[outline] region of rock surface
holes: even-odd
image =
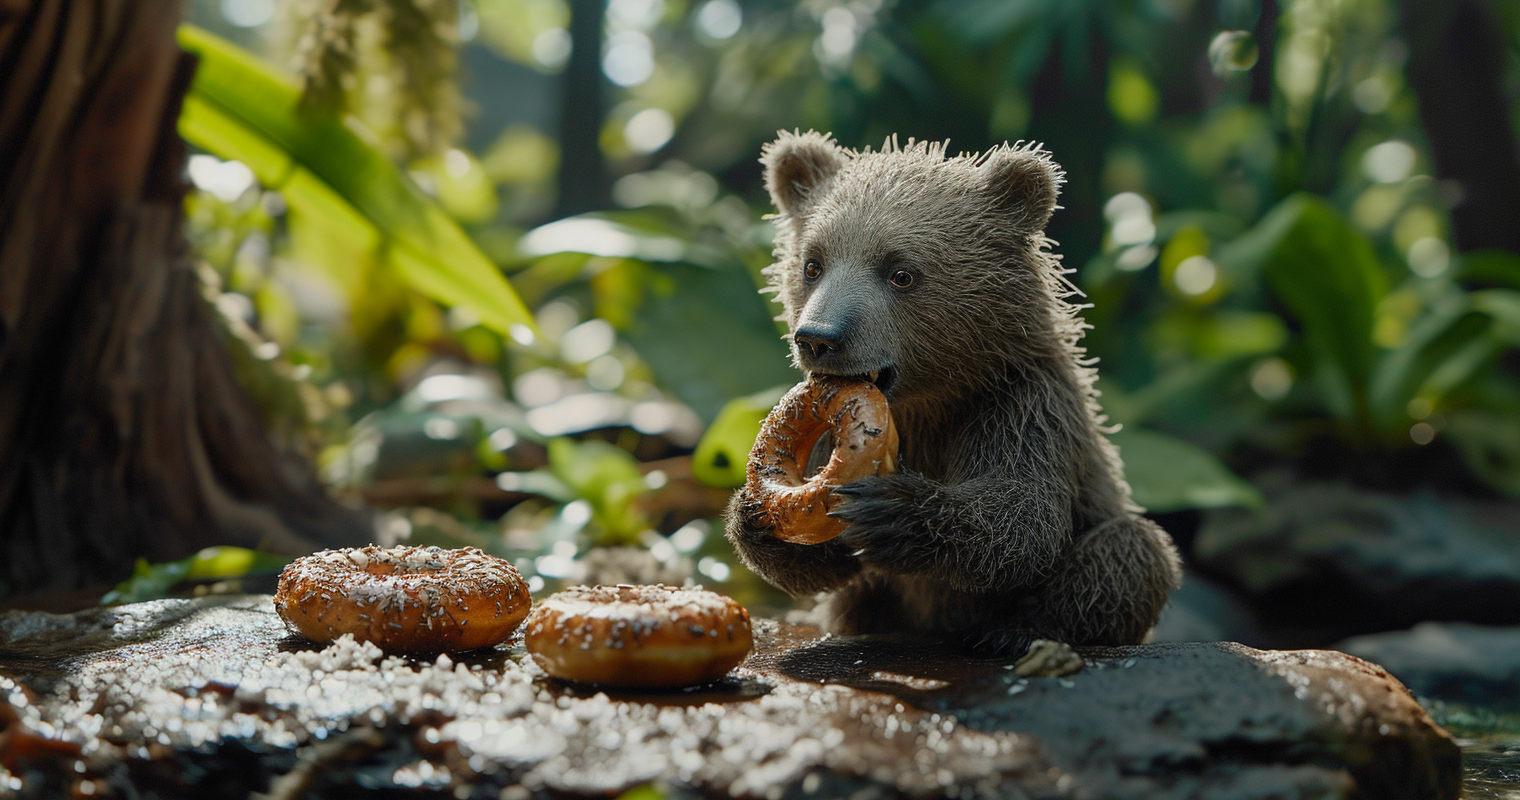
[[[1419,696],[1501,709],[1512,713],[1520,711],[1520,628],[1496,628],[1463,623],[1422,623],[1409,630],[1353,637],[1335,645],[1335,649],[1379,663]]]
[[[1172,644],[1084,651],[1088,668],[1068,678],[1017,679],[1008,660],[964,658],[930,642],[886,637],[819,638],[812,628],[759,620],[756,652],[729,680],[693,691],[662,694],[604,693],[550,682],[516,647],[427,662],[384,657],[371,646],[342,642],[322,651],[287,636],[265,596],[146,603],[71,615],[0,615],[0,796],[244,797],[252,790],[283,798],[349,796],[353,789],[463,798],[609,795],[652,781],[670,796],[1119,798],[1270,797],[1456,798],[1459,778],[1458,748],[1395,680],[1373,665],[1333,651],[1265,652],[1228,644]]]
[[[1304,637],[1323,645],[1354,634],[1400,629],[1431,619],[1501,625],[1520,625],[1520,539],[1512,534],[1520,525],[1520,507],[1514,503],[1454,497],[1422,491],[1399,495],[1363,490],[1341,482],[1291,482],[1288,475],[1266,475],[1255,478],[1268,500],[1264,512],[1231,509],[1208,512],[1194,542],[1194,555],[1211,574],[1222,577],[1253,597],[1253,607],[1273,612],[1272,623],[1315,621],[1324,635]]]

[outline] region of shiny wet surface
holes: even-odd
[[[1388,790],[1377,797],[1455,796],[1456,751],[1396,684],[1340,654],[1264,653],[1230,645],[1164,645],[1087,651],[1088,669],[1067,678],[1018,679],[1009,660],[969,657],[940,642],[898,637],[820,637],[814,629],[759,619],[754,654],[726,680],[677,692],[633,692],[559,683],[546,677],[517,645],[433,660],[384,656],[370,646],[340,645],[321,650],[287,635],[264,596],[147,603],[65,617],[0,616],[0,760],[9,776],[0,792],[37,798],[89,788],[99,796],[239,796],[251,791],[327,797],[358,790],[466,797],[608,795],[652,781],[674,796],[829,797],[833,796],[1182,797],[1217,791],[1241,797],[1344,794],[1353,784]]]

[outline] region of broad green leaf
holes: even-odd
[[[1281,319],[1276,314],[1242,311],[1223,311],[1213,317],[1210,324],[1200,329],[1194,343],[1198,355],[1205,358],[1226,359],[1269,354],[1281,350],[1288,338],[1288,333]]]
[[[1276,296],[1300,323],[1326,385],[1331,410],[1344,421],[1366,424],[1370,415],[1367,394],[1378,352],[1372,338],[1376,310],[1386,291],[1386,276],[1369,242],[1335,209],[1319,197],[1301,193],[1286,198],[1253,229],[1222,250],[1219,259],[1233,271],[1262,271]]]
[[[295,214],[311,215],[338,227],[357,241],[375,240],[402,277],[420,292],[446,304],[468,307],[489,327],[510,336],[514,325],[534,329],[533,318],[501,273],[449,216],[409,181],[353,121],[300,107],[298,89],[289,81],[241,49],[192,25],[179,27],[179,44],[200,59],[179,130],[188,141],[217,155],[245,162],[266,187],[280,191]]]
[[[712,420],[727,400],[801,378],[791,367],[773,317],[775,311],[758,292],[744,264],[727,252],[684,241],[682,232],[646,216],[622,215],[616,220],[589,215],[561,220],[532,230],[518,242],[519,251],[538,260],[513,278],[528,297],[543,297],[569,283],[587,283],[593,295],[596,315],[611,322],[648,365],[661,387],[669,390],[705,420]]]
[[[258,572],[277,571],[290,561],[287,557],[233,546],[215,546],[204,549],[189,559],[189,568],[185,576],[189,580],[210,580],[238,577]]]
[[[727,399],[760,391],[782,383],[796,383],[803,377],[790,366],[786,348],[766,313],[765,303],[743,272],[710,270],[684,265],[666,265],[660,272],[673,278],[670,290],[652,292],[638,311],[625,337],[651,367],[660,385],[667,387],[704,419],[713,419]]]
[[[707,485],[723,488],[737,487],[745,483],[747,462],[764,420],[791,385],[784,385],[732,400],[726,404],[704,434],[693,455],[692,475]]]
[[[1215,396],[1221,383],[1229,374],[1237,372],[1240,368],[1238,360],[1210,360],[1194,362],[1185,362],[1168,370],[1150,383],[1131,393],[1121,393],[1113,383],[1103,383],[1103,409],[1118,423],[1126,425],[1147,422],[1165,414],[1184,413],[1202,403],[1216,403]]]
[[[1248,482],[1232,473],[1210,453],[1181,439],[1157,432],[1134,428],[1126,428],[1109,436],[1120,451],[1135,501],[1151,512],[1166,512],[1186,509],[1243,506],[1259,508],[1265,504],[1260,492]]]
[[[1215,361],[1265,355],[1279,351],[1288,341],[1288,332],[1280,317],[1272,313],[1227,310],[1200,312],[1195,308],[1181,307],[1159,318],[1150,331],[1149,340],[1162,349],[1184,349],[1197,359]]]

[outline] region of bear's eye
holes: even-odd
[[[805,276],[809,280],[816,280],[822,274],[822,264],[816,259],[809,259],[805,262],[803,271]]]
[[[889,281],[893,286],[899,289],[904,289],[908,288],[914,283],[915,277],[912,273],[906,270],[897,270],[891,274]]]

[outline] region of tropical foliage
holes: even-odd
[[[830,130],[846,146],[874,146],[894,132],[973,151],[1004,140],[1039,139],[1069,174],[1053,233],[1085,297],[1089,351],[1101,359],[1103,397],[1139,500],[1157,512],[1261,503],[1248,478],[1267,466],[1398,460],[1404,483],[1426,480],[1463,492],[1520,492],[1520,394],[1511,353],[1520,341],[1520,255],[1460,247],[1451,227],[1457,189],[1438,175],[1409,74],[1440,42],[1434,7],[1390,0],[807,0],[610,0],[600,21],[602,39],[573,39],[571,17],[602,6],[565,0],[392,1],[281,6],[261,28],[202,0],[194,20],[240,39],[243,48],[188,26],[181,41],[202,59],[180,126],[192,145],[190,225],[215,303],[251,344],[250,380],[320,457],[337,489],[382,505],[430,505],[453,513],[448,535],[533,559],[608,543],[651,543],[716,513],[771,402],[794,379],[770,306],[755,290],[770,253],[756,154],[778,128]],[[554,88],[577,67],[573,47],[598,47],[607,102],[593,159],[553,124],[567,102]],[[452,54],[458,36],[463,106],[432,82],[408,82],[422,52]],[[554,194],[573,181],[600,185],[610,202],[593,212],[554,219]],[[1515,85],[1516,22],[1496,3],[1486,18],[1509,60],[1495,80]],[[1421,476],[1422,447],[1459,453],[1467,474]],[[392,22],[410,10],[445,21],[417,42]],[[447,119],[462,107],[469,124],[460,139]],[[273,65],[295,53],[304,78]]]

